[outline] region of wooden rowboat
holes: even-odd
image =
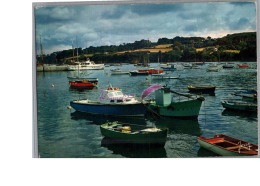
[[[200,145],[200,146],[217,154],[224,156],[243,156],[258,155],[258,145],[253,144],[239,139],[235,138],[222,134],[216,134],[215,136],[211,138],[207,138],[203,136],[197,138]]]
[[[222,101],[222,105],[224,108],[234,110],[248,112],[257,112],[257,104],[242,102]]]
[[[134,125],[130,126],[131,125],[121,124],[120,123],[116,121],[114,122],[109,122],[104,124],[100,126],[101,134],[106,137],[115,140],[117,140],[123,143],[130,144],[145,144],[163,146],[165,145],[167,134],[167,129],[152,128],[148,128],[142,127],[141,129],[137,129],[133,128],[137,126]]]
[[[190,85],[189,87],[188,85],[188,88],[190,92],[201,93],[209,93],[211,94],[215,92],[215,90],[216,86],[194,86]]]

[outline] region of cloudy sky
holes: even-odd
[[[74,6],[36,7],[36,40],[37,50],[39,51],[39,39],[41,34],[43,47],[45,54],[66,49],[70,49],[73,41],[75,47],[78,43],[79,47],[85,48],[90,46],[117,45],[125,43],[129,43],[143,39],[148,39],[154,42],[163,37],[169,38],[173,38],[177,36],[185,36],[183,37],[196,36],[205,37],[210,36],[214,38],[223,36],[227,34],[251,31],[256,31],[256,8],[254,3],[237,3],[226,2],[222,3],[200,3],[168,4],[118,5],[98,5]]]

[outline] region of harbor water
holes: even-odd
[[[171,77],[180,75],[180,79],[155,80],[150,76],[110,75],[110,69],[119,68],[114,66],[105,67],[105,70],[96,70],[81,71],[79,76],[98,78],[99,82],[97,87],[91,90],[78,90],[70,88],[67,77],[70,76],[77,76],[79,72],[73,71],[45,72],[37,72],[37,87],[36,85],[37,99],[38,141],[39,153],[41,158],[121,158],[125,157],[138,158],[167,158],[213,157],[217,155],[200,147],[197,140],[198,136],[212,137],[216,134],[224,134],[256,144],[258,144],[258,123],[257,114],[250,114],[225,110],[221,104],[221,100],[238,99],[242,99],[231,94],[236,91],[250,89],[257,89],[257,72],[256,63],[248,63],[250,68],[221,69],[219,72],[206,72],[208,64],[200,66],[200,69],[185,69],[181,71],[169,72]],[[177,119],[161,117],[149,114],[144,117],[130,117],[123,118],[94,115],[78,112],[69,107],[70,101],[78,99],[87,99],[98,100],[102,90],[107,89],[109,84],[122,89],[123,93],[129,95],[134,95],[140,98],[143,91],[150,86],[155,84],[166,85],[176,92],[188,93],[187,85],[216,85],[215,95],[204,95],[205,99],[202,105],[198,119]],[[104,138],[100,132],[100,125],[108,121],[119,121],[125,123],[147,126],[165,127],[169,129],[165,146],[160,148],[141,148],[134,146],[117,145],[109,143],[109,140]],[[137,68],[133,65],[122,65],[121,70],[133,70]],[[155,93],[153,93],[147,98],[153,98]],[[174,95],[176,100],[180,98],[176,95]],[[151,64],[156,68],[158,64]]]

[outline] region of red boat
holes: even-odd
[[[216,134],[215,136],[211,138],[207,138],[203,136],[197,138],[200,145],[202,147],[206,149],[214,152],[217,154],[224,156],[239,156],[254,155],[258,155],[258,145],[253,144],[239,139],[222,134]]]
[[[70,86],[74,88],[86,88],[93,87],[97,85],[97,82],[93,82],[86,80],[81,80],[77,81],[69,81]]]
[[[246,65],[238,65],[239,68],[248,68],[250,66]]]
[[[140,72],[148,72],[150,74],[158,74],[163,73],[163,70],[147,69],[145,70],[137,70]]]

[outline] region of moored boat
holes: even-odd
[[[88,58],[88,60],[84,62],[76,62],[75,61],[76,65],[69,65],[67,68],[68,71],[85,70],[103,70],[104,68],[104,64],[95,64],[92,60],[91,62]]]
[[[140,72],[136,70],[132,71],[129,72],[131,76],[146,76],[150,74],[147,72]]]
[[[221,103],[224,108],[234,110],[248,112],[257,112],[257,104],[249,103],[245,102],[241,102],[227,101],[222,101]]]
[[[118,122],[109,122],[100,126],[100,130],[102,135],[108,138],[112,139],[117,140],[123,143],[138,144],[144,144],[155,145],[164,146],[166,141],[167,135],[167,129],[160,129],[155,127],[151,128],[143,127],[140,129],[133,128],[136,126],[134,125],[122,124]]]
[[[70,106],[76,110],[77,111],[89,113],[94,114],[106,115],[125,116],[144,116],[147,110],[146,102],[144,101],[139,101],[134,98],[134,96],[130,95],[124,95],[120,89],[111,86],[106,90],[101,90],[101,95],[99,99],[100,100],[91,100],[87,99],[83,100],[75,100],[70,102]]]
[[[120,69],[111,69],[110,72],[111,70],[111,75],[116,75],[129,74],[129,71],[124,71]]]
[[[254,144],[235,138],[222,134],[216,134],[215,136],[211,138],[207,138],[203,136],[197,138],[200,145],[200,146],[217,154],[224,156],[243,156],[258,155],[258,146]]]
[[[138,70],[138,72],[148,72],[148,74],[158,74],[163,73],[163,70],[158,70],[151,68],[152,69],[148,69]]]
[[[197,97],[193,96],[189,96],[170,90],[171,89],[167,87],[163,87],[158,89],[155,91],[155,101],[150,101],[150,103],[149,108],[155,113],[162,116],[182,118],[197,118],[199,114],[200,108],[203,100],[205,99],[201,96]],[[189,97],[189,99],[187,100],[177,101],[173,101],[171,93],[173,93],[177,94],[181,96]],[[143,94],[148,94],[144,92]]]
[[[215,90],[216,86],[195,86],[189,85],[188,88],[190,92],[198,93],[211,94],[215,92]]]
[[[152,74],[153,79],[179,79],[180,76],[174,76],[176,77],[172,76],[169,76],[169,75],[165,73],[160,73],[162,74]]]
[[[238,65],[239,68],[248,68],[250,66],[248,65]]]
[[[93,87],[97,85],[97,82],[93,82],[86,79],[82,79],[84,80],[69,81],[70,86],[73,88],[86,88]]]

